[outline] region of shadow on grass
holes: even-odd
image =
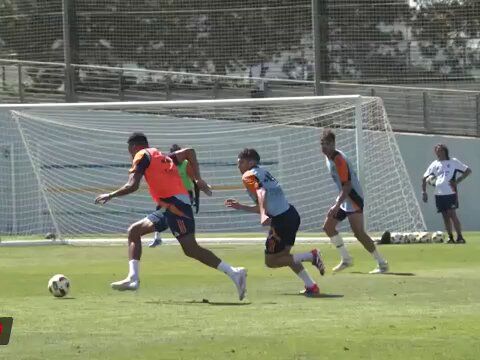
[[[223,306],[245,306],[253,304],[250,302],[221,302],[209,301],[208,299],[204,299],[202,300],[186,300],[184,301],[168,300],[148,301],[144,302],[148,304],[169,305],[202,305]]]
[[[76,298],[74,297],[55,297],[56,300],[64,301],[65,300],[76,300]]]
[[[309,298],[342,298],[345,296],[342,294],[335,294],[321,293],[315,296],[305,296],[305,295],[298,292],[296,293],[283,293],[280,295],[291,296],[301,296]]]
[[[389,272],[378,274],[370,274],[367,272],[354,271],[349,273],[353,274],[357,274],[370,275],[382,276],[386,275],[403,276],[415,276],[415,273],[407,272]]]

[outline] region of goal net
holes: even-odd
[[[213,197],[201,196],[200,211],[196,218],[197,232],[252,232],[262,230],[257,215],[226,209],[223,204],[226,198],[236,198],[243,202],[250,202],[243,187],[237,165],[237,155],[244,147],[253,147],[261,154],[261,161],[280,182],[289,201],[296,206],[302,218],[301,231],[320,231],[328,209],[335,201],[338,191],[328,173],[320,145],[320,136],[324,128],[332,128],[337,136],[337,147],[346,153],[359,172],[366,198],[366,223],[369,231],[419,231],[425,229],[423,218],[381,99],[372,97],[347,96],[185,101],[16,105],[0,105],[0,123],[3,130],[0,136],[0,215],[3,220],[0,230],[1,234],[44,234],[50,231],[64,238],[89,234],[109,234],[125,232],[129,224],[142,218],[155,209],[144,183],[136,193],[115,199],[103,206],[93,204],[97,194],[113,191],[126,182],[131,161],[126,142],[130,132],[139,131],[146,133],[151,146],[167,152],[173,143],[196,149],[202,175],[213,187]]]

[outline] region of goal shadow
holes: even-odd
[[[345,296],[342,294],[337,294],[321,293],[315,296],[305,296],[305,295],[298,292],[294,293],[283,293],[280,295],[289,296],[302,296],[308,298],[328,298],[332,299],[337,298],[342,298]]]
[[[378,274],[369,274],[369,272],[353,271],[354,272],[350,272],[350,274],[357,274],[368,275],[385,276],[389,275],[398,276],[416,276],[416,274],[415,273],[407,272],[389,272]]]
[[[145,301],[145,303],[149,304],[168,305],[200,305],[223,306],[247,306],[253,304],[250,302],[222,302],[210,301],[207,299],[200,300],[184,300],[186,301],[171,300]]]

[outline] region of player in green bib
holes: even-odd
[[[178,171],[181,178],[185,187],[189,194],[191,203],[196,206],[196,211],[198,214],[198,199],[197,192],[195,189],[195,184],[189,176],[187,172],[188,160],[185,160],[177,166]],[[148,246],[152,248],[162,244],[161,235],[160,237],[160,232],[155,232],[154,239]],[[170,149],[171,154],[172,153],[178,150],[181,150],[181,147],[177,144],[173,144]]]

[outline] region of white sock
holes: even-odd
[[[342,238],[340,234],[338,234],[331,237],[330,236],[331,243],[336,247],[339,252],[341,256],[342,260],[349,260],[352,258],[351,257],[347,250],[345,246]]]
[[[371,253],[372,255],[376,260],[379,264],[382,264],[386,262],[383,258],[379,253],[377,249],[375,248],[376,249],[372,252]]]
[[[217,268],[218,270],[223,272],[229,276],[230,277],[231,277],[235,274],[235,270],[228,264],[222,261],[221,261]]]
[[[299,253],[293,254],[293,261],[296,263],[300,263],[304,261],[311,261],[313,260],[313,256],[312,252],[307,252],[305,253]]]
[[[155,240],[161,240],[161,237],[159,232],[155,232],[154,237]]]
[[[309,288],[315,284],[314,280],[310,277],[309,273],[304,269],[298,273],[297,274],[298,277],[304,281],[305,286]]]
[[[131,259],[133,260],[129,260],[129,273],[127,277],[135,281],[139,279],[139,260]]]

